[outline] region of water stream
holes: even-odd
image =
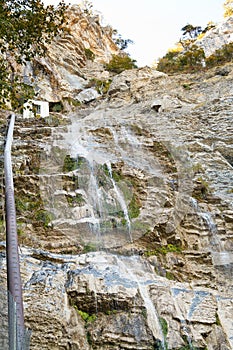
[[[125,201],[124,197],[121,192],[118,188],[113,178],[111,164],[112,163],[108,162],[106,164],[108,169],[111,181],[115,192],[120,205],[123,211],[127,226],[128,229],[129,239],[131,243],[133,241],[131,233],[131,224],[128,211],[127,205]]]
[[[181,290],[176,288],[172,288],[171,291],[171,295],[172,293],[176,313],[180,321],[181,325],[182,332],[184,333],[184,337],[185,336],[189,346],[189,349],[193,350],[195,348],[193,348],[191,336],[187,321],[188,317],[183,311],[179,304],[178,300],[178,296],[182,293],[185,293],[189,291],[185,290]]]
[[[116,257],[117,264],[119,267],[122,275],[126,276],[135,283],[135,281],[145,306],[147,313],[147,322],[150,329],[155,339],[160,341],[163,350],[166,350],[165,339],[160,322],[158,313],[152,300],[149,293],[148,286],[146,282],[145,276],[148,272],[142,262],[138,260],[138,257],[133,256],[129,259],[127,259]],[[144,277],[140,280],[140,274]]]
[[[223,244],[218,234],[218,228],[216,223],[215,222],[211,213],[207,211],[203,212],[200,208],[198,204],[197,200],[191,197],[191,203],[196,213],[202,220],[208,228],[208,229],[210,233],[210,239],[211,253],[213,261],[214,266],[221,266],[225,267],[230,266],[233,262],[233,255],[231,251],[228,251],[224,249]]]
[[[102,202],[101,193],[97,182],[96,177],[94,174],[94,163],[89,162],[90,174],[90,176],[87,194],[88,202],[91,208],[91,212],[93,220],[91,224],[90,223],[90,227],[95,235],[96,235],[98,241],[100,242],[101,240],[101,230],[100,226],[101,214],[103,212],[101,202]]]

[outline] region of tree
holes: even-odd
[[[187,33],[188,35],[191,39],[195,39],[202,31],[202,28],[199,26],[194,26],[190,24],[188,24],[181,29],[183,32],[183,37],[187,36]]]
[[[57,7],[51,5],[44,7],[42,0],[0,0],[0,65],[1,69],[0,76],[0,87],[1,91],[0,98],[0,107],[5,107],[7,103],[10,103],[12,108],[18,108],[22,101],[24,93],[26,99],[28,96],[28,91],[32,92],[29,86],[22,83],[22,78],[19,72],[21,67],[36,56],[43,56],[46,52],[46,45],[51,42],[54,37],[62,31],[65,23],[65,11],[67,7],[62,0]]]
[[[116,29],[114,29],[113,32],[113,36],[112,38],[114,42],[119,48],[122,52],[124,50],[128,47],[129,44],[133,44],[134,42],[130,39],[123,39],[121,33],[120,35]]]
[[[157,66],[157,70],[162,71],[166,73],[185,72],[193,72],[199,70],[203,68],[203,62],[205,58],[204,50],[196,45],[193,45],[188,47],[188,49],[180,52],[178,51],[171,51],[167,53],[164,57],[160,59]]]

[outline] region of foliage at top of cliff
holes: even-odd
[[[159,59],[157,67],[158,70],[167,73],[175,73],[179,72],[186,73],[190,73],[198,71],[203,70],[217,66],[222,65],[233,60],[233,43],[231,42],[225,44],[220,48],[216,50],[212,55],[206,56],[204,49],[200,43],[199,40],[203,38],[209,31],[216,27],[216,26],[213,22],[209,22],[207,26],[203,29],[199,26],[195,26],[191,24],[187,24],[181,29],[182,33],[182,36],[175,48],[172,49],[167,52],[166,55]],[[233,1],[227,1],[228,5],[231,3],[232,9],[233,11]],[[230,13],[228,10],[228,15]]]
[[[0,99],[0,108],[10,104],[12,108],[17,108],[22,104],[23,100],[31,96],[34,93],[30,87],[22,82],[18,74],[18,66],[27,62],[37,55],[44,55],[46,51],[46,44],[51,42],[54,37],[63,30],[65,22],[65,11],[67,7],[62,0],[57,7],[50,5],[45,7],[41,0],[1,0],[0,3],[0,85],[1,92]]]

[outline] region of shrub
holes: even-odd
[[[89,322],[94,322],[96,320],[97,316],[95,315],[90,315],[87,313],[83,311],[77,309],[78,314],[79,314],[86,323]]]
[[[86,87],[95,87],[98,93],[102,94],[106,94],[108,92],[110,85],[112,81],[111,79],[107,80],[102,80],[94,78],[90,80],[88,86]]]
[[[206,59],[206,66],[209,68],[226,63],[232,61],[233,55],[233,42],[232,42],[222,46],[222,48],[215,51],[214,54],[213,54],[207,58]]]
[[[172,51],[168,52],[165,56],[160,59],[157,66],[157,70],[167,73],[186,72],[194,72],[203,68],[203,61],[205,64],[206,68],[212,68],[232,61],[233,57],[233,42],[221,46],[223,47],[215,51],[213,54],[206,58],[203,49],[195,45],[190,46],[185,50],[181,52],[177,51]]]
[[[85,55],[88,61],[89,60],[94,61],[95,57],[95,54],[90,49],[86,48],[85,49]]]
[[[190,72],[200,70],[203,66],[203,61],[205,57],[204,50],[196,45],[191,45],[193,46],[190,46],[185,50],[181,52],[176,51],[168,52],[164,57],[160,59],[157,66],[157,70],[162,71],[166,73],[183,72]]]
[[[136,61],[130,58],[129,56],[125,55],[113,55],[111,61],[110,59],[109,63],[105,64],[105,69],[111,72],[119,74],[125,70],[134,69],[132,68],[137,68]]]
[[[77,169],[77,159],[71,157],[70,155],[66,155],[66,157],[64,159],[63,168],[63,172],[69,172],[73,171]]]
[[[36,213],[35,217],[36,221],[41,222],[43,223],[46,228],[48,227],[50,222],[55,219],[55,217],[53,213],[48,212],[44,210],[40,210]]]

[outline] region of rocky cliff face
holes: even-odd
[[[204,50],[206,57],[210,56],[212,54],[217,50],[221,48],[223,45],[231,43],[233,40],[233,16],[231,16],[221,22],[214,28],[208,31],[202,39],[196,41],[196,44],[201,46]]]
[[[122,349],[190,349],[233,350],[232,300],[233,235],[233,159],[232,100],[233,64],[221,68],[229,73],[222,75],[219,68],[198,74],[169,76],[148,68],[129,70],[113,77],[108,93],[92,101],[73,108],[72,112],[52,113],[49,118],[28,120],[17,117],[13,149],[14,175],[26,323],[32,330],[31,349],[117,350]],[[6,279],[4,221],[1,220],[0,290],[6,289]],[[6,331],[4,310],[2,306],[2,333]],[[1,113],[2,131],[5,125],[5,114]],[[2,336],[2,349],[8,340]],[[5,207],[1,202],[1,213]]]
[[[68,25],[63,35],[55,40],[48,48],[47,57],[44,59],[39,59],[35,60],[33,66],[29,65],[25,68],[24,75],[26,79],[31,75],[34,77],[36,86],[40,97],[41,98],[51,102],[70,100],[74,100],[78,101],[78,93],[84,89],[92,78],[105,80],[109,78],[109,73],[103,69],[103,64],[108,62],[113,54],[119,54],[119,49],[113,41],[112,36],[113,29],[109,26],[105,27],[100,26],[100,16],[82,11],[78,5],[74,5],[68,9],[67,14]]]

